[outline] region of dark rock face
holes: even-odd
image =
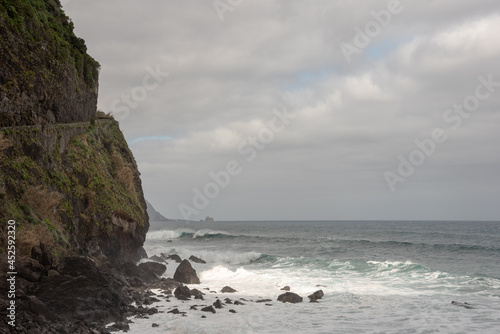
[[[179,255],[175,254],[167,256],[167,255],[162,253],[161,255],[164,259],[168,260],[172,260],[178,263],[181,263],[182,261],[182,260]]]
[[[291,292],[287,292],[278,296],[277,300],[283,302],[283,303],[287,302],[292,303],[298,303],[303,301],[303,298],[296,294]]]
[[[191,260],[193,262],[201,264],[206,264],[206,261],[203,260],[195,256],[191,255],[189,258],[189,260]]]
[[[221,290],[221,293],[233,293],[238,291],[228,286],[224,286]]]
[[[174,294],[175,297],[180,300],[189,300],[191,297],[191,290],[186,286],[181,285],[175,289]]]
[[[322,299],[323,295],[324,297],[324,292],[321,290],[319,290],[308,296],[309,300],[310,298],[310,302],[317,302],[318,299]]]
[[[201,311],[206,312],[216,313],[216,311],[213,306],[208,306],[203,308],[202,307]]]
[[[145,262],[138,265],[139,269],[146,271],[152,272],[158,276],[162,276],[165,272],[167,268],[164,264],[159,263],[155,262]]]
[[[73,34],[73,27],[68,23],[69,19],[60,8],[48,4],[33,9],[16,3],[10,8],[19,16],[23,17],[25,28],[21,29],[12,25],[5,19],[0,20],[0,31],[2,43],[0,43],[0,105],[0,126],[12,126],[56,123],[88,122],[95,113],[97,104],[98,78],[99,64],[86,53],[87,49],[84,41]],[[55,29],[42,25],[34,11],[46,17]],[[5,7],[0,4],[0,12],[4,13]]]
[[[188,260],[183,260],[177,268],[176,270],[173,278],[177,281],[186,284],[200,284],[200,281],[196,273],[196,270],[193,268]]]

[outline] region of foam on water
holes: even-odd
[[[153,305],[164,312],[152,316],[148,319],[133,319],[130,333],[317,333],[474,333],[497,334],[500,330],[500,283],[498,265],[498,232],[494,233],[496,225],[483,225],[484,233],[467,225],[467,232],[462,235],[454,229],[435,224],[431,225],[364,223],[335,224],[310,222],[306,224],[265,222],[261,224],[217,224],[166,229],[149,233],[145,247],[149,255],[178,253],[183,259],[193,255],[206,260],[206,264],[193,264],[203,284],[188,286],[203,291],[207,288],[218,293],[207,293],[205,301],[194,300],[182,302],[175,299]],[[246,299],[245,305],[228,305],[214,314],[189,309],[192,305],[211,304],[216,298]],[[282,287],[287,285],[306,300],[301,304],[284,304],[276,301]],[[326,295],[319,303],[309,304],[306,296],[321,288]],[[451,304],[452,300],[471,303],[474,309],[467,309]],[[237,290],[235,294],[220,294],[220,289],[227,285]],[[176,267],[175,263],[170,263],[164,276],[172,277]],[[174,308],[186,313],[187,317],[166,313]],[[272,299],[271,306],[254,302],[260,299]],[[478,235],[477,244],[472,244],[470,235]],[[230,308],[236,309],[237,314],[229,313]],[[151,323],[158,323],[159,327],[153,328]]]

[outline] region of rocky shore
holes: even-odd
[[[56,263],[49,254],[35,247],[31,257],[17,258],[16,295],[15,327],[8,326],[4,321],[0,327],[0,333],[19,333],[40,334],[51,333],[86,334],[101,334],[129,330],[129,325],[137,318],[146,318],[160,312],[164,312],[186,316],[187,310],[179,310],[176,302],[188,302],[189,310],[195,316],[203,318],[218,312],[239,313],[238,306],[254,303],[264,303],[271,306],[274,301],[270,299],[256,300],[229,298],[236,290],[227,285],[219,291],[212,291],[208,286],[201,290],[191,289],[185,284],[200,284],[199,279],[189,260],[183,259],[179,264],[175,260],[167,264],[164,257],[155,256],[143,263],[126,262],[120,265],[113,264],[102,254],[93,257],[83,256],[73,256],[64,258]],[[302,302],[303,298],[289,291],[289,287],[285,287],[275,301],[293,303]],[[7,319],[9,302],[3,294],[0,298],[0,317]],[[168,265],[176,266],[174,278],[162,277]],[[153,305],[161,301],[172,302],[172,307],[158,309]],[[308,297],[313,302],[322,297],[324,293],[320,290]],[[0,290],[8,291],[7,277],[1,277]],[[5,258],[1,258],[1,273],[8,272]],[[154,323],[156,328],[162,325]]]

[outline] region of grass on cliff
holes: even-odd
[[[79,77],[90,87],[96,88],[100,64],[87,53],[87,48],[84,40],[74,35],[74,26],[72,22],[66,15],[61,7],[59,0],[1,0],[0,5],[0,35],[6,34],[6,38],[10,32],[10,37],[22,41],[25,45],[21,53],[29,58],[33,47],[47,49],[52,56],[55,64],[72,63]],[[17,71],[15,78],[6,83],[4,89],[24,83],[29,85],[34,74],[33,70]],[[4,44],[4,38],[0,38],[0,51],[9,52],[9,43]],[[24,62],[15,60],[11,66],[15,67]],[[50,72],[44,74],[50,77]],[[33,58],[27,61],[35,61]]]
[[[146,220],[146,214],[143,206],[139,175],[135,162],[117,123],[113,120],[98,121],[95,126],[82,126],[80,135],[65,138],[65,132],[69,130],[66,125],[43,130],[33,129],[19,129],[4,131],[0,142],[8,142],[0,152],[0,220],[5,221],[13,219],[18,223],[18,243],[20,255],[29,255],[31,248],[42,242],[47,245],[54,246],[62,253],[84,240],[96,239],[111,232],[113,216],[136,222],[142,226]],[[0,248],[5,249],[5,224],[0,229]]]

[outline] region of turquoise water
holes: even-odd
[[[200,329],[196,323],[184,323],[182,319],[171,319],[178,333],[223,333],[227,332],[256,333],[458,333],[500,333],[500,222],[490,222],[332,221],[260,221],[256,222],[183,222],[153,223],[146,242],[147,254],[177,253],[186,258],[193,255],[203,258],[208,264],[195,265],[203,284],[214,286],[232,284],[244,297],[267,298],[275,300],[282,286],[289,285],[293,291],[306,296],[320,287],[325,293],[324,299],[312,308],[310,303],[290,306],[277,304],[261,312],[253,321],[241,321],[224,331],[219,322],[206,322]],[[266,327],[269,321],[280,322],[280,329]],[[463,308],[465,304],[451,305],[452,301],[470,304],[470,308]],[[296,308],[296,314],[289,307]],[[224,319],[230,323],[232,318]]]

